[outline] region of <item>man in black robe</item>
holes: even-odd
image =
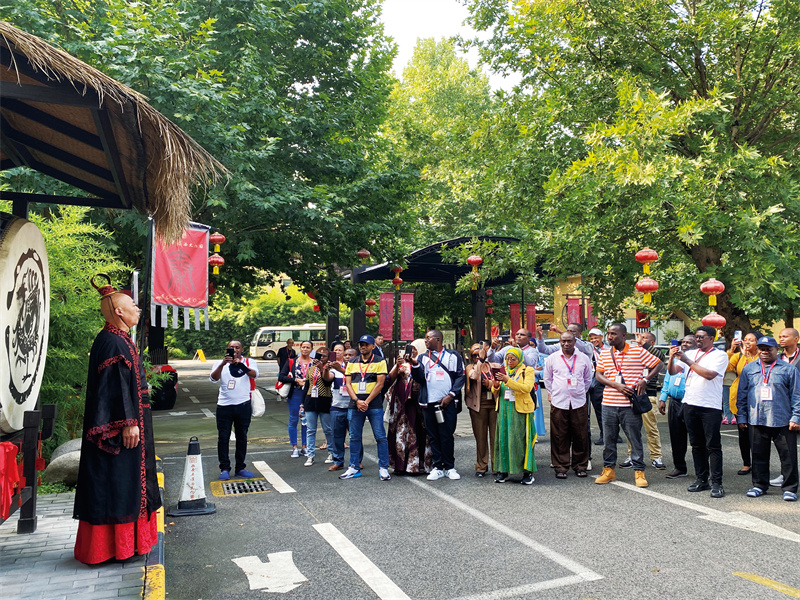
[[[75,548],[75,559],[87,564],[95,564],[112,559],[123,560],[137,554],[146,554],[157,541],[157,525],[156,512],[161,505],[156,474],[154,443],[148,391],[143,368],[135,346],[129,335],[129,329],[138,322],[140,311],[130,296],[116,290],[109,284],[99,287],[92,281],[92,285],[101,293],[101,311],[106,320],[106,325],[96,338],[91,350],[87,384],[82,447],[73,517],[80,520]]]

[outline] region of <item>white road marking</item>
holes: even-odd
[[[191,396],[189,397],[192,402],[197,404],[197,403],[201,402],[194,396]],[[188,391],[187,389],[186,391]]]
[[[187,415],[187,411],[181,411],[179,412],[173,412],[167,413],[171,416],[182,416]]]
[[[448,502],[478,520],[537,552],[575,574],[583,582],[603,579],[603,576],[573,560],[541,544],[519,532],[503,524],[482,512],[439,490],[427,484],[413,478],[403,478],[403,480],[424,490]],[[365,457],[375,461],[377,457],[364,453]]]
[[[738,439],[739,435],[738,434],[730,433],[724,433],[724,432],[719,435],[730,437],[733,437]]]
[[[517,597],[536,592],[572,585],[583,583],[586,581],[582,576],[578,575],[569,576],[511,588],[501,589],[483,593],[455,598],[454,600],[499,600],[509,598]]]
[[[353,570],[375,593],[381,600],[411,600],[408,596],[365,555],[331,523],[313,524],[314,529],[320,534]]]
[[[201,408],[202,413],[208,418],[214,418],[215,416],[209,409],[205,408]]]
[[[182,388],[182,391],[186,393],[189,393],[190,391],[190,389],[188,388]]]
[[[746,513],[739,511],[726,512],[704,506],[663,494],[644,488],[640,488],[624,482],[615,481],[611,484],[692,510],[703,513],[699,518],[706,520],[795,542],[800,544],[800,535]]]
[[[267,554],[268,562],[263,562],[256,556],[251,556],[232,559],[234,563],[242,569],[247,577],[251,590],[263,590],[270,593],[286,593],[298,587],[302,583],[308,580],[299,570],[293,562],[291,550],[283,552]]]
[[[253,465],[279,493],[294,493],[297,491],[290,486],[276,473],[272,469],[265,461],[254,461]]]

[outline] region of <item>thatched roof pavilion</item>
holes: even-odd
[[[192,186],[210,184],[226,172],[225,168],[177,126],[149,105],[145,97],[83,62],[4,21],[0,22],[0,170],[26,166],[65,182],[88,193],[88,197],[60,196],[3,192],[1,197],[19,202],[44,202],[131,209],[153,216],[158,234],[169,241],[178,239],[189,222]]]

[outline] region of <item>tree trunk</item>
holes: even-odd
[[[794,328],[795,312],[794,306],[790,306],[785,309],[785,328]]]
[[[745,312],[731,303],[729,293],[727,290],[721,294],[716,298],[718,303],[716,308],[718,313],[726,318],[727,322],[725,326],[721,329],[721,334],[729,341],[733,339],[733,332],[737,330],[742,331],[744,336],[752,328],[751,321]]]

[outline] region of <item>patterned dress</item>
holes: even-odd
[[[389,419],[387,436],[389,449],[389,464],[395,472],[418,473],[430,472],[433,466],[431,450],[424,425],[423,413],[418,403],[420,384],[411,380],[405,372],[401,372],[393,386],[389,406]],[[420,448],[422,448],[422,457],[420,457]]]
[[[498,404],[497,426],[495,435],[494,456],[494,467],[498,472],[515,474],[526,472],[533,472],[537,470],[534,454],[534,447],[537,437],[535,422],[535,417],[533,413],[526,414],[517,412],[514,402],[505,399],[506,387],[503,383],[500,388]]]

